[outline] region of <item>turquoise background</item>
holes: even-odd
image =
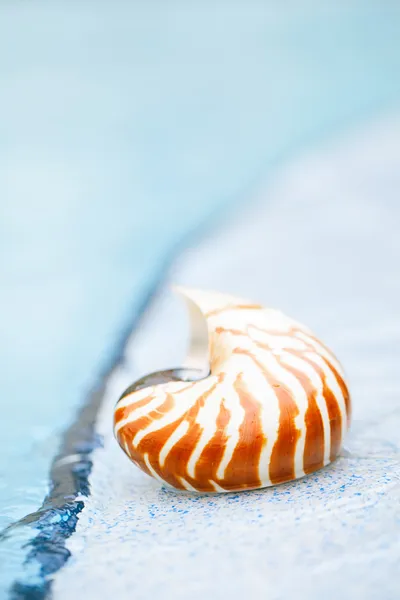
[[[48,471],[64,429],[70,424],[87,393],[112,358],[116,343],[161,275],[167,261],[197,232],[216,224],[235,203],[249,201],[258,181],[282,161],[324,138],[398,104],[400,96],[400,7],[396,2],[375,1],[273,3],[269,2],[89,2],[3,2],[0,6],[0,186],[1,387],[0,528],[39,508],[48,488]],[[26,550],[20,547],[33,533],[23,529],[0,544],[0,594],[21,572]],[[37,567],[30,565],[31,577],[37,577]]]

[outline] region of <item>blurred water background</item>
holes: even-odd
[[[121,335],[132,322],[173,256],[195,236],[215,225],[234,205],[248,202],[254,189],[281,163],[326,138],[397,106],[400,98],[400,6],[397,2],[356,0],[334,2],[212,1],[43,1],[19,2],[3,0],[0,6],[0,192],[1,380],[0,527],[5,527],[39,508],[48,489],[49,466],[58,449],[63,430],[70,424],[88,392],[113,357]],[[24,529],[0,543],[0,593],[4,593],[25,568],[37,578],[38,565],[23,566],[32,531]]]

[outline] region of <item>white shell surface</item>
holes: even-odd
[[[212,492],[225,492],[260,488],[293,480],[320,469],[338,456],[350,419],[350,398],[342,368],[333,354],[306,328],[277,310],[267,308],[250,301],[217,292],[180,288],[181,294],[188,300],[194,337],[198,339],[202,321],[208,331],[203,352],[209,359],[210,374],[198,381],[181,383],[173,382],[160,384],[125,394],[116,405],[114,420],[116,437],[122,449],[134,463],[161,482],[179,489]],[[198,359],[199,344],[190,343],[191,350]]]

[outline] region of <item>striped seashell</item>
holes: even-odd
[[[338,456],[350,418],[350,398],[342,368],[332,353],[305,327],[277,311],[223,294],[181,289],[187,299],[195,326],[191,355],[199,359],[202,338],[208,338],[209,356],[209,374],[196,381],[168,381],[154,385],[134,386],[123,395],[117,404],[114,417],[115,436],[130,459],[146,473],[175,488],[203,492],[224,492],[260,488],[293,480],[316,471],[331,462]]]

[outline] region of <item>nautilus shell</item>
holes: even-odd
[[[195,381],[166,381],[150,385],[134,386],[124,394],[116,405],[114,419],[115,435],[121,447],[132,461],[149,475],[174,488],[203,492],[224,492],[255,489],[290,481],[320,469],[338,456],[350,419],[350,398],[342,368],[332,353],[305,327],[278,311],[227,295],[195,290],[180,289],[187,299],[194,327],[191,354],[199,364],[202,340],[206,339],[208,350],[203,358],[208,365],[203,377]]]

